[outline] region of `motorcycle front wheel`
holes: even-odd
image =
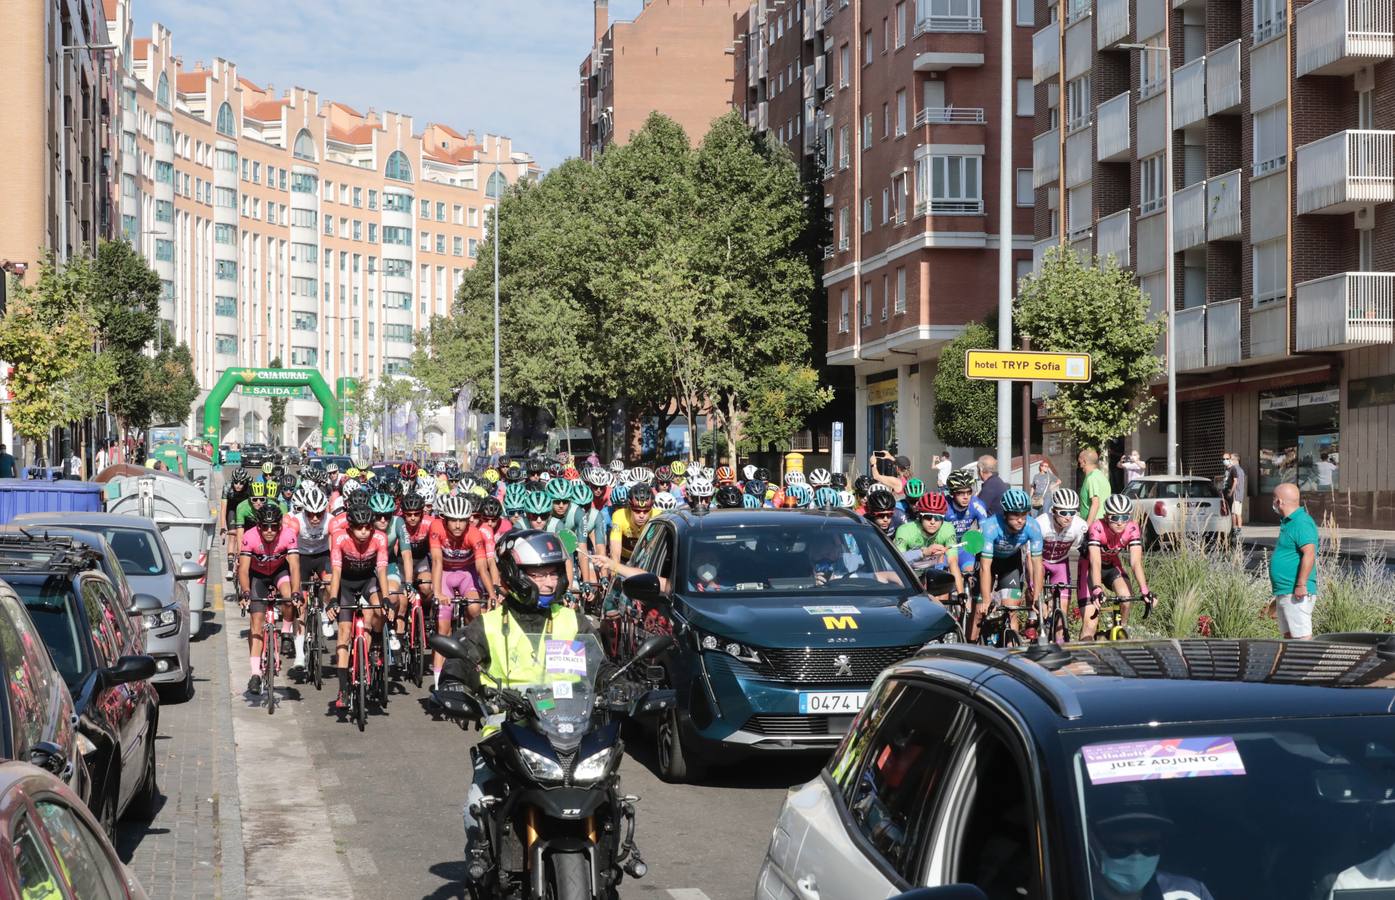
[[[585,854],[576,852],[559,853],[552,854],[549,858],[549,900],[592,900],[590,867]]]

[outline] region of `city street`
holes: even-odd
[[[244,620],[233,603],[216,614],[209,635],[192,646],[198,693],[190,703],[161,707],[159,779],[166,801],[148,828],[126,822],[120,829],[119,849],[154,900],[191,896],[233,898],[338,897],[351,898],[458,897],[463,873],[461,807],[469,781],[468,749],[477,734],[434,719],[425,706],[427,691],[408,684],[393,696],[385,715],[372,715],[364,734],[334,717],[330,681],[320,693],[312,685],[292,686],[272,716],[243,694],[248,674]],[[816,775],[819,760],[770,759],[719,772],[704,786],[667,786],[648,767],[652,757],[648,743],[631,746],[621,769],[625,790],[640,797],[637,839],[650,869],[646,879],[624,883],[621,897],[725,900],[750,896],[784,790]]]

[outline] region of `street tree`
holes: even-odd
[[[159,277],[126,240],[105,241],[99,246],[90,283],[91,307],[97,324],[100,351],[112,359],[117,376],[110,393],[110,407],[123,429],[145,430],[151,423],[153,406],[160,402],[164,391],[145,349],[156,339],[161,285]]]
[[[187,344],[176,342],[167,326],[161,325],[162,331],[161,350],[153,359],[150,366],[148,391],[153,400],[151,410],[152,420],[167,424],[187,422],[201,389],[194,373],[192,355]]]
[[[272,444],[279,444],[283,436],[287,398],[279,397],[272,397],[269,401],[269,408],[268,424],[269,432],[272,436]],[[278,354],[269,361],[268,368],[277,369],[285,368],[281,358]]]
[[[1128,435],[1157,416],[1155,406],[1147,396],[1148,384],[1164,370],[1156,348],[1165,323],[1148,319],[1150,303],[1129,272],[1120,269],[1112,259],[1084,266],[1072,250],[1049,249],[1040,270],[1022,279],[1015,306],[1014,323],[1035,350],[1090,353],[1092,377],[1089,383],[1061,383],[1047,403],[1048,413],[1057,419],[1081,446],[1102,449],[1112,440]]]
[[[965,373],[965,356],[969,349],[988,349],[996,347],[996,333],[982,322],[971,322],[966,325],[963,333],[942,347],[934,380],[935,397],[933,414],[936,434],[940,441],[951,447],[985,447],[996,443],[996,382],[966,378]]]
[[[780,363],[763,368],[750,380],[747,390],[747,407],[744,413],[741,428],[746,450],[759,451],[771,447],[781,451],[789,449],[793,438],[805,418],[831,401],[833,392],[831,388],[820,386],[818,373],[810,366],[785,363]]]

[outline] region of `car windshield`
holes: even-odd
[[[1282,720],[1262,729],[1227,724],[1147,727],[1084,733],[1073,757],[1079,809],[1085,826],[1093,897],[1190,897],[1219,900],[1388,900],[1395,897],[1395,734],[1389,717],[1366,717]]]
[[[907,591],[909,582],[900,563],[869,524],[841,519],[810,518],[803,520],[783,519],[773,524],[746,524],[722,529],[719,523],[690,535],[684,576],[688,592],[767,592],[783,594],[880,593]]]
[[[24,605],[48,649],[53,662],[71,692],[76,692],[87,673],[88,665],[82,649],[82,639],[75,597],[67,580],[55,576],[40,582],[12,582],[12,587]]]
[[[113,527],[95,527],[108,542],[120,562],[123,573],[128,576],[146,576],[161,575],[166,573],[163,556],[153,534],[144,530]]]

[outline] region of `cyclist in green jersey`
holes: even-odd
[[[957,592],[963,592],[964,586],[962,570],[959,564],[959,553],[952,550],[959,542],[955,527],[945,520],[947,502],[941,492],[930,492],[920,495],[911,511],[914,518],[898,527],[893,536],[893,543],[916,568],[948,569],[954,578]]]

